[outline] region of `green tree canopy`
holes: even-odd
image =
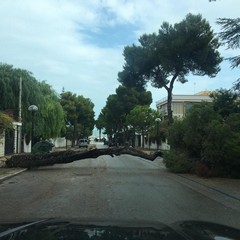
[[[67,134],[72,140],[72,144],[74,145],[75,140],[79,139],[80,138],[88,137],[92,132],[94,125],[94,105],[91,101],[91,100],[82,96],[77,96],[77,95],[70,92],[65,92],[61,93],[61,104],[64,110],[65,114],[65,120],[67,125],[69,125],[69,130],[72,131],[72,134]]]
[[[77,104],[78,122],[80,136],[78,137],[87,137],[91,135],[94,127],[95,122],[94,117],[95,116],[94,109],[94,105],[90,99],[88,98],[86,98],[81,95],[77,97]]]
[[[129,113],[126,118],[126,122],[127,124],[135,129],[135,131],[141,133],[147,131],[154,125],[155,125],[155,120],[160,117],[160,113],[159,115],[158,111],[152,109],[148,106],[144,105],[138,105],[132,109]]]
[[[145,86],[148,81],[150,81],[154,87],[166,89],[168,97],[168,114],[169,122],[173,121],[171,106],[173,86],[176,80],[184,84],[187,81],[186,76],[190,73],[197,75],[207,75],[214,78],[220,69],[219,65],[222,60],[218,51],[219,44],[208,22],[199,15],[188,14],[185,19],[180,22],[173,25],[166,22],[163,23],[158,33],[146,34],[140,37],[139,41],[140,45],[138,46],[134,45],[125,47],[124,51],[125,63],[123,67],[123,71],[118,74],[119,80],[123,85],[132,87],[134,86],[138,88]]]
[[[183,141],[184,141],[185,145],[188,150],[190,156],[200,158],[201,154],[202,145],[205,140],[205,139],[208,134],[208,126],[213,120],[216,121],[221,121],[221,118],[219,114],[215,111],[214,110],[211,104],[207,103],[200,103],[202,104],[197,104],[192,107],[186,115],[186,119],[182,120],[185,122],[185,129]]]
[[[228,49],[236,49],[240,47],[240,18],[233,19],[229,18],[219,18],[217,21],[218,24],[221,25],[221,30],[222,30],[219,34],[219,36],[221,40],[223,45],[226,45]],[[227,59],[231,61],[231,66],[232,68],[239,67],[240,63],[240,55],[228,58]],[[239,79],[235,82],[234,86],[235,90],[239,90],[240,92],[240,79]]]
[[[227,46],[227,48],[236,49],[240,47],[240,18],[233,19],[229,18],[219,18],[217,21],[218,24],[222,26],[221,27],[222,31],[219,34],[219,36],[222,42],[222,44]],[[232,68],[237,67],[240,65],[240,56],[234,56],[236,57],[227,58],[231,61],[232,65]]]
[[[56,93],[52,88],[50,85],[43,81],[44,82],[39,82],[38,87],[40,91],[41,96],[40,101],[38,104],[37,121],[37,126],[38,134],[42,136],[44,138],[42,139],[47,139],[61,136],[61,132],[65,131],[65,117],[63,109],[60,103],[60,100]]]
[[[31,129],[31,114],[28,110],[29,105],[36,105],[39,110],[36,114],[36,121],[35,132],[36,136],[40,136],[44,138],[48,138],[60,136],[61,132],[64,127],[64,119],[63,110],[59,103],[59,99],[57,95],[50,85],[44,82],[40,82],[35,79],[31,72],[23,69],[15,68],[11,65],[5,64],[0,64],[0,111],[8,111],[12,113],[14,119],[18,121],[19,105],[19,99],[20,77],[22,80],[22,112],[23,134],[29,134]]]
[[[104,124],[105,126],[104,121],[104,116],[102,112],[101,112],[98,117],[99,118],[95,121],[95,125],[96,127],[99,131],[99,139],[101,139],[102,128],[103,130],[104,128]]]
[[[230,101],[230,114],[226,109],[226,105],[217,105],[217,109],[215,104],[207,103],[197,104],[193,106],[187,114],[185,119],[175,121],[169,128],[168,134],[169,134],[168,140],[171,146],[171,158],[166,157],[166,162],[170,161],[173,166],[182,166],[182,164],[186,164],[188,171],[192,170],[193,165],[196,167],[196,172],[202,176],[209,176],[214,175],[240,177],[239,173],[240,169],[240,114],[233,111],[232,105]],[[183,160],[179,156],[183,153],[185,158]],[[222,99],[222,95],[220,95],[220,99]],[[224,93],[224,99],[226,96]]]
[[[213,99],[213,107],[215,111],[216,111],[225,119],[232,113],[240,113],[240,105],[239,94],[236,93],[231,90],[221,89],[214,92],[210,95]]]
[[[160,116],[159,112],[150,108],[149,106],[143,105],[138,105],[132,109],[129,113],[126,118],[126,123],[130,129],[133,129],[134,135],[135,137],[135,132],[138,133],[139,133],[144,137],[146,133],[147,133],[155,126],[155,122],[156,118],[159,118]],[[144,149],[144,141],[142,141],[142,146]]]
[[[39,101],[40,97],[40,91],[38,87],[38,81],[33,77],[32,73],[26,70],[15,68],[11,65],[5,64],[0,64],[0,99],[1,97],[0,106],[0,110],[11,110],[15,119],[18,120],[19,104],[19,90],[20,78],[22,78],[22,93],[23,91],[22,97],[23,115],[26,116],[28,107],[32,104],[36,105]]]
[[[127,129],[126,121],[126,117],[127,115],[135,106],[140,105],[150,105],[152,101],[152,97],[150,92],[145,90],[141,91],[135,88],[131,88],[123,86],[120,85],[116,90],[116,94],[114,94],[110,95],[107,99],[106,106],[102,109],[101,113],[101,117],[107,134],[111,135],[117,132],[121,132]]]
[[[4,131],[2,130],[10,129],[14,126],[12,126],[13,119],[9,116],[6,114],[2,112],[0,112],[0,134]]]

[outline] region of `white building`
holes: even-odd
[[[181,118],[185,117],[186,113],[194,104],[202,102],[212,102],[212,98],[209,96],[211,92],[209,91],[203,91],[193,95],[172,95],[172,102],[171,107],[173,115],[173,118]],[[156,102],[157,109],[161,114],[163,117],[167,116],[167,97],[164,98]]]
[[[5,154],[5,134],[3,130],[1,133],[0,131],[0,157],[4,156]]]

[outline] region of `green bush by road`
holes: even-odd
[[[166,154],[164,161],[167,168],[174,172],[194,172],[202,176],[219,176],[240,178],[240,107],[238,94],[227,90],[221,90],[213,95],[213,103],[203,103],[193,106],[189,111],[183,120],[177,120],[168,128],[168,137],[171,148],[170,152]],[[220,103],[224,100],[224,104]]]

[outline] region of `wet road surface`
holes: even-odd
[[[72,219],[101,219],[109,222],[111,219],[125,221],[123,220],[135,221],[140,220],[148,222],[157,221],[168,224],[185,220],[198,220],[214,222],[240,228],[240,202],[229,198],[219,193],[202,188],[174,174],[169,173],[157,163],[148,161],[140,158],[127,155],[121,155],[113,158],[109,156],[102,156],[96,159],[88,159],[79,161],[69,164],[56,165],[27,171],[19,175],[0,183],[0,222],[24,220],[32,220],[45,218]]]

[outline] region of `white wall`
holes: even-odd
[[[170,146],[167,141],[166,139],[166,142],[161,142],[160,149],[163,150],[170,150]]]
[[[25,137],[24,138],[24,144],[23,142],[24,146],[24,151],[23,149],[24,153],[30,153],[31,151],[31,140],[28,145],[26,144]]]
[[[66,147],[66,139],[64,138],[55,138],[57,139],[53,139],[53,143],[55,146],[56,147]]]
[[[4,132],[0,134],[0,157],[1,157],[5,155],[5,132]]]
[[[164,143],[162,140],[160,144],[159,142],[159,149],[162,150],[170,150],[170,146],[167,141],[167,139]],[[145,140],[145,148],[148,149],[148,148],[152,150],[157,150],[157,143],[155,140],[154,144],[152,141],[149,147],[148,141],[147,143]]]
[[[151,140],[151,143],[149,147],[149,142],[145,140],[144,139],[145,143],[144,141],[144,146],[146,149],[157,150],[157,141],[153,142]],[[162,143],[159,143],[159,149],[162,150],[170,150],[170,145],[168,143],[167,138],[165,142],[163,141],[160,142]],[[141,147],[142,147],[142,143],[141,146],[139,146],[138,136],[136,134],[135,143],[135,147]],[[141,135],[141,137],[141,142],[143,139]]]

